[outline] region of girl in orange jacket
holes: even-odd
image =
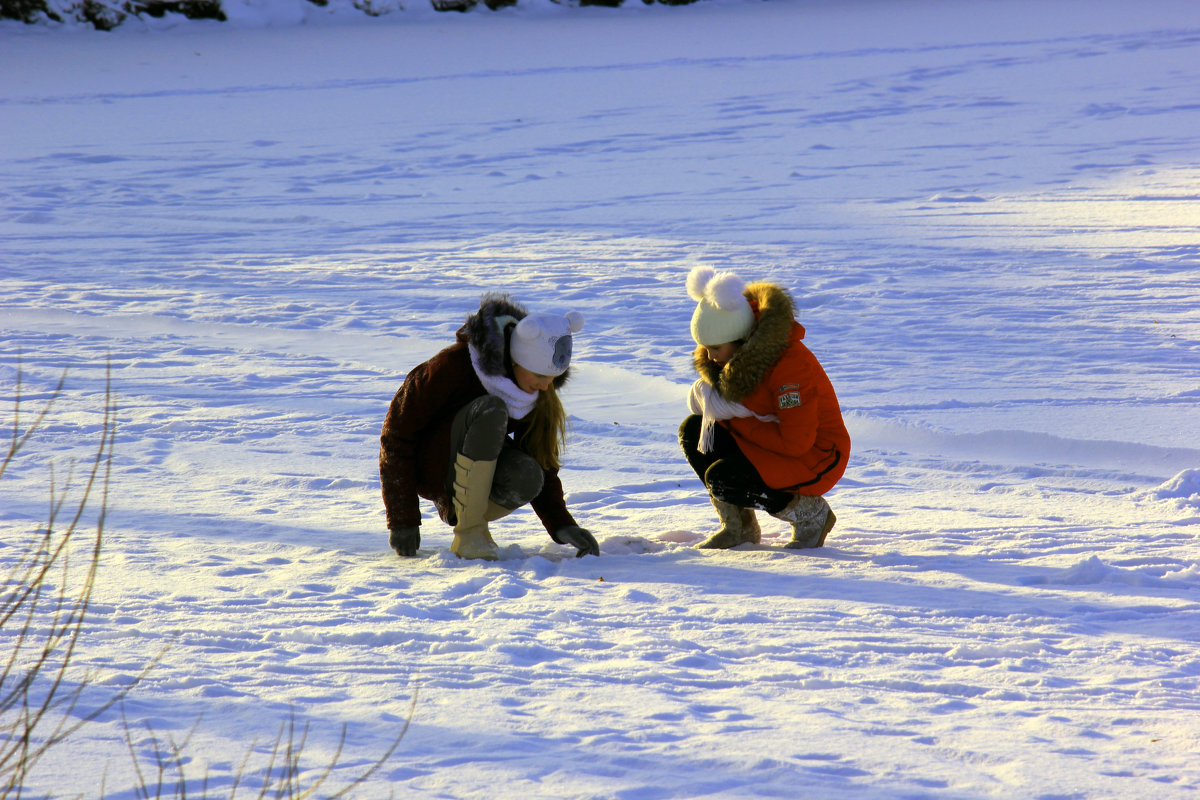
[[[760,509],[792,526],[789,548],[820,548],[837,519],[823,497],[844,474],[850,450],[850,440],[832,384],[815,356],[803,343],[805,328],[794,319],[795,305],[785,290],[770,283],[745,284],[735,275],[699,266],[689,274],[687,288],[697,305],[691,321],[691,333],[697,344],[692,361],[699,375],[688,400],[692,414],[681,424],[679,439],[686,458],[706,486],[723,526],[699,547],[725,549],[746,542],[759,543],[761,532],[753,510]]]

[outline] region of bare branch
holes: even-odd
[[[186,770],[199,719],[181,741],[161,738],[148,723],[144,723],[150,755],[137,745],[123,702],[167,653],[165,647],[140,673],[95,708],[86,711],[79,706],[97,677],[90,669],[76,676],[73,662],[79,650],[98,575],[108,504],[117,421],[110,366],[106,381],[103,422],[97,448],[77,479],[76,464],[70,464],[61,488],[53,464],[49,468],[49,504],[46,523],[13,558],[0,582],[0,628],[5,629],[7,653],[0,654],[0,800],[21,799],[31,770],[46,753],[86,725],[118,705],[137,784],[131,793],[142,800],[166,797],[187,800],[191,786]],[[233,800],[241,787],[256,779],[259,799],[270,797],[300,800],[313,797],[342,798],[371,778],[394,753],[410,727],[418,699],[415,690],[404,725],[384,754],[340,790],[329,793],[325,786],[333,779],[345,751],[348,726],[343,726],[334,752],[311,780],[305,780],[303,763],[310,730],[308,723],[298,728],[295,712],[281,725],[261,770],[250,769],[258,745],[253,742],[232,778],[227,798]],[[18,370],[13,423],[6,453],[0,465],[0,478],[45,421],[65,387],[66,371],[46,403],[27,425],[22,423],[22,376]],[[208,797],[211,771],[206,765],[200,789],[202,800]],[[101,793],[107,792],[108,774],[102,776]],[[95,523],[85,525],[90,513]]]
[[[54,468],[50,464],[48,520],[7,569],[0,595],[0,626],[12,633],[0,673],[0,798],[20,797],[26,777],[40,758],[81,726],[103,713],[133,688],[128,685],[109,702],[79,719],[76,713],[81,698],[94,681],[94,675],[87,671],[68,689],[68,681],[97,576],[107,505],[115,429],[115,412],[110,369],[106,384],[102,430],[83,486],[73,487],[73,467],[60,491]],[[47,419],[65,384],[66,371],[40,411],[27,426],[22,424],[22,374],[19,369],[16,381],[13,422],[6,454],[0,466],[0,478]],[[94,531],[89,532],[82,573],[78,575],[71,562],[89,504],[98,511]],[[73,506],[67,526],[60,529],[59,521],[68,505]]]

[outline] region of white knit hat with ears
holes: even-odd
[[[583,314],[572,311],[565,315],[541,314],[531,314],[521,319],[514,329],[510,343],[510,351],[513,362],[538,375],[557,377],[568,369],[572,353],[572,334],[582,330],[584,322]]]
[[[691,333],[695,341],[701,346],[714,346],[743,339],[749,336],[755,320],[750,304],[744,295],[745,283],[732,272],[717,272],[711,267],[701,266],[693,269],[687,278],[687,289],[690,296],[698,303],[691,320]]]

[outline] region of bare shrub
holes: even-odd
[[[82,485],[76,485],[75,465],[71,466],[61,487],[51,466],[48,519],[12,561],[0,585],[0,630],[4,649],[0,657],[0,799],[19,794],[30,770],[52,748],[122,700],[142,676],[90,711],[80,711],[80,699],[96,678],[93,672],[68,676],[79,641],[97,576],[107,505],[116,410],[109,377],[106,386],[102,426],[91,461],[82,468]],[[40,427],[61,394],[66,378],[65,371],[40,411],[26,425],[22,423],[21,373],[18,369],[14,394],[13,418],[7,451],[0,465],[0,481]],[[83,524],[90,506],[95,506],[96,522],[87,530]],[[72,562],[82,555],[82,564]]]
[[[126,739],[137,774],[138,784],[134,794],[141,800],[183,799],[190,797],[209,798],[209,783],[218,778],[231,785],[220,796],[234,800],[241,789],[246,789],[248,797],[296,800],[318,797],[334,800],[348,796],[351,791],[365,782],[380,769],[396,750],[407,731],[415,711],[416,697],[415,692],[407,716],[398,734],[384,753],[366,769],[340,788],[328,784],[343,755],[347,729],[343,724],[336,749],[323,766],[315,769],[315,778],[306,778],[303,760],[309,729],[307,724],[298,728],[294,715],[282,724],[273,742],[264,749],[253,744],[248,748],[240,765],[232,774],[213,775],[206,770],[200,777],[186,773],[190,762],[189,741],[195,728],[179,743],[169,736],[165,741],[148,725],[143,726],[151,741],[151,755],[140,757],[133,736],[133,727],[126,721]]]
[[[96,683],[96,672],[72,668],[97,579],[108,503],[116,414],[110,367],[106,380],[103,421],[94,452],[78,474],[73,464],[61,488],[51,466],[48,520],[12,559],[0,584],[0,800],[22,797],[32,769],[44,755],[86,725],[123,702],[162,658],[162,653],[125,686],[92,710],[81,707],[82,696]],[[281,726],[274,742],[264,749],[252,742],[234,773],[189,775],[186,768],[194,762],[191,742],[196,726],[183,740],[163,739],[147,724],[133,724],[121,714],[135,773],[135,785],[130,791],[137,798],[210,798],[210,781],[229,786],[223,796],[233,800],[241,789],[258,798],[330,798],[343,798],[374,775],[396,750],[411,724],[416,702],[415,692],[403,726],[384,754],[338,790],[330,782],[342,759],[347,730],[343,725],[336,750],[310,777],[302,762],[309,731],[308,724],[298,727],[294,715]],[[14,390],[13,419],[6,452],[0,466],[0,482],[44,422],[61,395],[66,379],[65,371],[50,396],[33,418],[23,422],[22,372],[18,369]],[[135,731],[144,728],[151,740],[150,755],[140,755],[134,741]]]

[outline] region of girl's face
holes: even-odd
[[[518,364],[514,363],[513,365],[516,382],[518,387],[526,393],[531,394],[548,389],[555,377],[551,376],[546,376],[531,372]]]
[[[739,349],[739,345],[733,342],[710,346],[706,346],[707,353],[709,360],[721,366],[723,366],[730,361]]]

